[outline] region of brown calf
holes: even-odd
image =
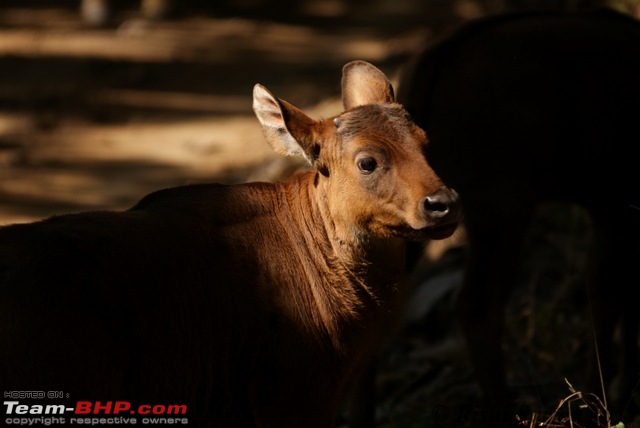
[[[458,311],[478,380],[490,404],[498,406],[509,401],[501,345],[505,308],[513,286],[521,242],[536,204],[555,199],[581,204],[590,212],[593,229],[592,291],[591,296],[605,379],[612,379],[611,337],[619,317],[628,317],[628,362],[620,378],[628,387],[638,380],[637,302],[628,293],[638,286],[638,249],[640,242],[640,165],[636,150],[640,137],[640,23],[611,11],[592,11],[574,14],[537,13],[489,18],[474,22],[417,56],[402,78],[398,98],[428,135],[427,157],[437,174],[460,193],[470,247],[465,282],[459,298]],[[595,370],[591,371],[590,391],[598,393]]]
[[[209,427],[330,427],[363,364],[385,334],[402,300],[405,278],[405,242],[450,236],[460,219],[456,193],[444,186],[424,158],[425,134],[394,101],[393,90],[383,73],[368,63],[357,60],[343,67],[344,114],[317,122],[257,84],[254,90],[254,108],[269,144],[280,154],[305,156],[315,168],[280,184],[254,183],[231,186],[210,184],[175,188],[151,193],[126,212],[97,212],[59,216],[31,224],[16,225],[0,228],[0,383],[4,391],[63,391],[71,408],[78,401],[129,401],[134,413],[137,405],[188,405],[190,424]]]

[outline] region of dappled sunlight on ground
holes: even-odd
[[[370,60],[394,78],[402,59],[417,48],[425,33],[424,26],[373,25],[315,24],[292,20],[280,23],[270,19],[194,15],[163,22],[147,22],[128,10],[116,27],[92,28],[82,23],[74,8],[8,8],[0,9],[0,224],[33,220],[53,214],[86,209],[123,209],[153,189],[199,181],[235,182],[261,175],[251,171],[273,161],[275,157],[263,140],[251,107],[252,85],[262,83],[275,94],[322,118],[339,113],[340,68],[352,59]],[[341,2],[314,2],[308,12],[326,16],[339,15]]]

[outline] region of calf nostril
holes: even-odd
[[[435,195],[424,197],[423,203],[423,207],[426,212],[433,217],[443,217],[449,213],[451,201],[448,197],[442,194]]]

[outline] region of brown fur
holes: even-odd
[[[330,427],[361,368],[384,335],[400,306],[405,285],[405,241],[448,236],[460,218],[455,193],[446,188],[429,167],[422,153],[425,138],[399,105],[390,103],[393,91],[382,73],[369,64],[358,61],[345,66],[343,81],[346,111],[335,120],[315,121],[257,84],[254,93],[254,108],[270,145],[279,153],[304,155],[319,169],[298,174],[282,184],[257,183],[229,186],[211,184],[174,188],[151,193],[126,212],[98,212],[58,216],[37,223],[0,227],[0,383],[4,390],[65,391],[71,405],[77,400],[128,400],[136,404],[188,404],[191,425],[213,427]],[[377,160],[377,169],[363,174],[356,161],[363,153]],[[426,196],[444,197],[446,205],[433,209],[424,204]],[[352,105],[353,99],[366,105]]]
[[[504,321],[504,310],[514,283],[520,245],[536,204],[555,199],[580,204],[591,213],[594,235],[591,296],[605,379],[612,380],[612,337],[616,324],[622,314],[629,319],[627,362],[621,378],[626,385],[624,400],[638,377],[637,303],[629,297],[638,284],[637,260],[640,234],[640,170],[636,150],[640,135],[637,124],[640,117],[640,23],[611,11],[593,11],[574,14],[537,13],[489,18],[472,23],[416,57],[401,80],[399,99],[426,131],[430,142],[426,153],[435,171],[461,193],[470,248],[465,282],[459,298],[458,311],[477,376],[489,404],[499,407],[509,401],[501,344]],[[594,358],[587,391],[599,392]]]

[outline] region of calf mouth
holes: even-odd
[[[449,224],[434,226],[436,227],[429,227],[418,231],[428,239],[439,240],[447,238],[451,236],[456,230],[460,222],[454,222]]]
[[[450,237],[455,231],[459,225],[459,221],[455,220],[445,224],[440,224],[433,226],[429,226],[419,229],[414,229],[408,225],[394,228],[394,231],[397,236],[412,241],[439,240]]]

